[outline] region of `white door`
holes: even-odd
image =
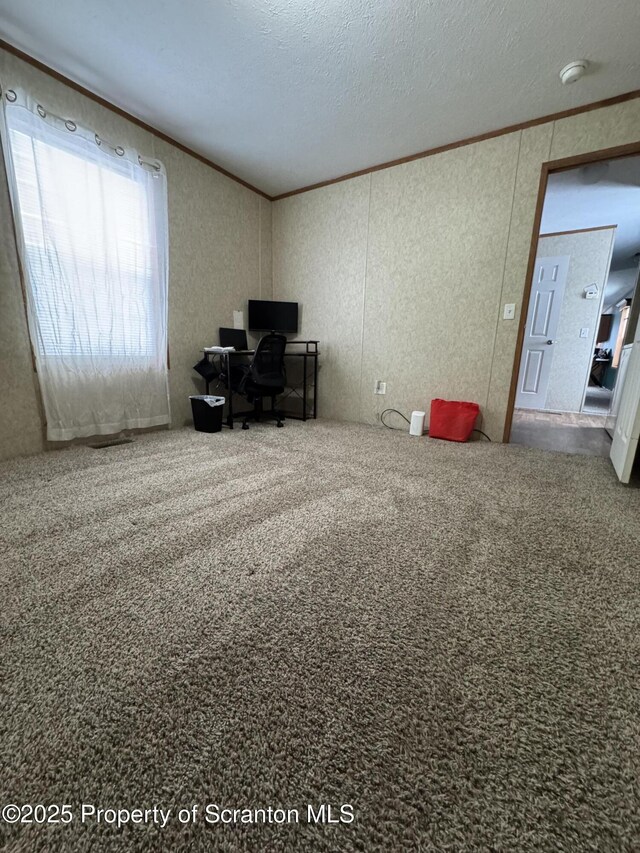
[[[543,409],[545,404],[555,341],[570,259],[569,255],[545,258],[537,258],[535,268],[525,330],[516,399],[516,408]]]
[[[621,482],[628,483],[630,478],[640,434],[640,323],[639,323],[629,357],[620,397],[619,409],[610,454],[611,461]]]

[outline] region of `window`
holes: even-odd
[[[28,266],[31,270],[34,306],[39,318],[40,333],[38,346],[43,355],[90,354],[94,356],[150,356],[154,349],[152,316],[151,281],[155,273],[145,187],[121,172],[116,161],[100,164],[88,162],[80,156],[12,129],[10,135]],[[109,278],[118,275],[121,298],[113,299]]]
[[[47,417],[48,430],[63,438],[107,432],[133,426],[146,426],[168,421],[167,378],[167,262],[166,179],[160,163],[146,163],[141,157],[107,143],[72,123],[47,114],[40,106],[31,110],[28,99],[16,95],[15,102],[4,103],[3,141],[27,293],[29,324]]]

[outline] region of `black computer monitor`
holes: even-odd
[[[227,328],[219,327],[219,342],[221,347],[233,347],[237,350],[248,350],[248,344],[246,331],[242,329]]]
[[[298,302],[292,302],[261,300],[248,300],[248,326],[250,330],[261,331],[275,331],[289,333],[298,333]]]

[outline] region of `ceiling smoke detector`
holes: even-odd
[[[587,60],[577,60],[569,63],[563,67],[559,74],[562,84],[567,85],[575,82],[583,76],[588,66]]]

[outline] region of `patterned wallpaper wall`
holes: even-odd
[[[0,49],[0,82],[6,87],[17,85],[29,90],[51,110],[96,129],[102,137],[139,150],[163,161],[167,169],[168,187],[170,259],[169,268],[169,337],[172,426],[179,427],[191,420],[189,394],[203,392],[203,388],[192,368],[202,347],[216,342],[219,325],[232,325],[233,310],[245,309],[247,298],[271,298],[271,203],[202,163],[4,51]],[[36,452],[43,448],[43,433],[36,376],[33,371],[21,293],[4,168],[0,167],[0,358],[0,459]]]
[[[427,409],[434,396],[478,401],[483,411],[483,428],[495,440],[502,440],[541,166],[544,161],[636,141],[640,138],[640,98],[456,149],[278,201],[273,204],[273,245],[274,299],[298,299],[303,305],[302,336],[320,338],[322,355],[320,415],[377,424],[381,409],[392,406],[408,414],[412,409]],[[516,320],[501,320],[503,303],[517,303]],[[387,396],[373,395],[374,380],[387,381]]]

